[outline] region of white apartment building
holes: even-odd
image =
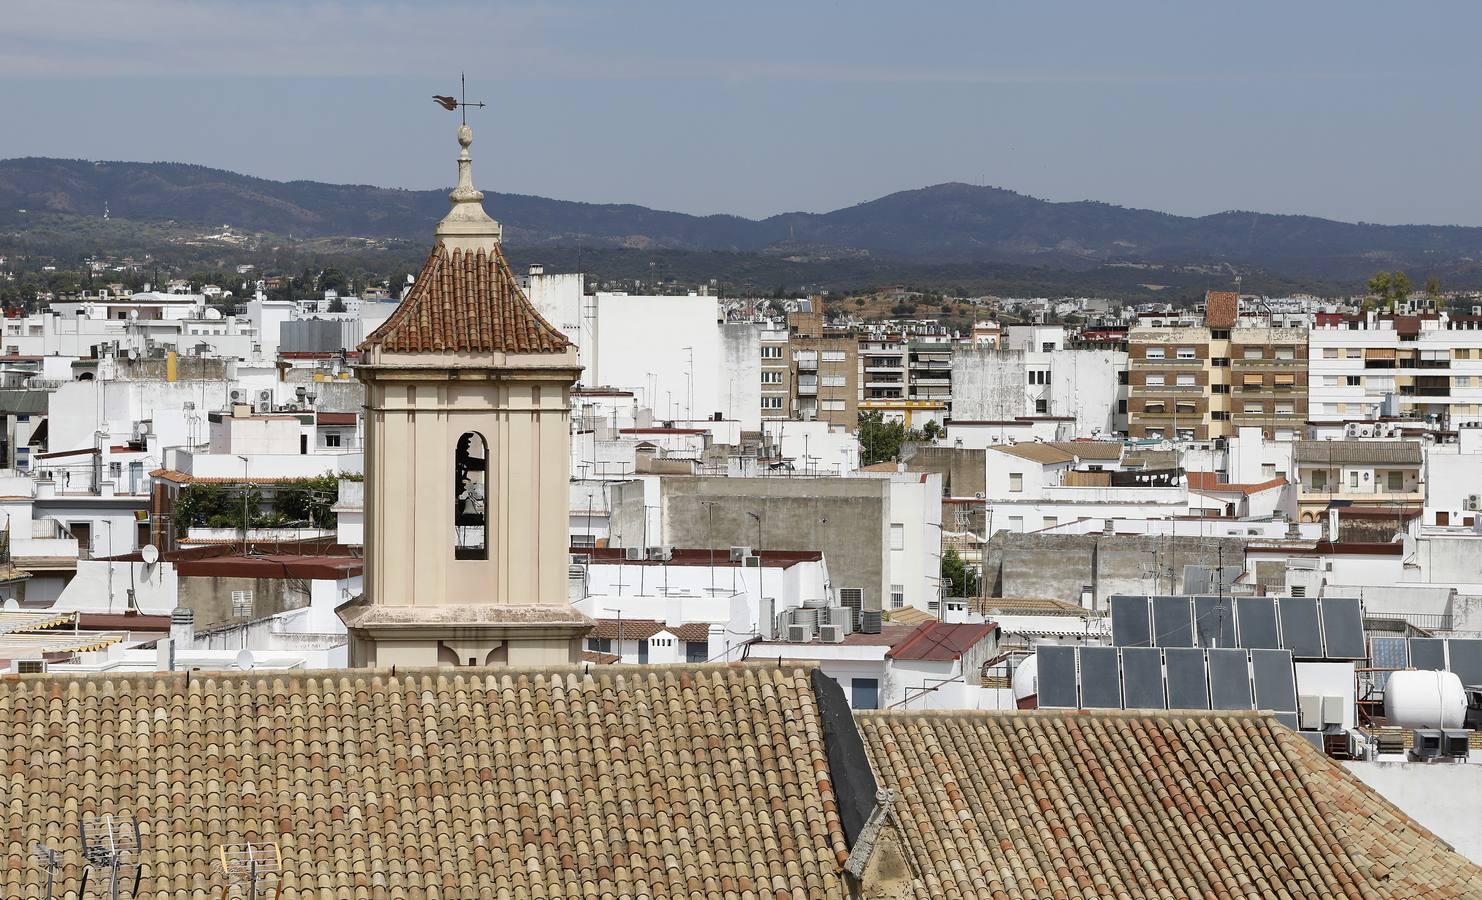
[[[1075,437],[1122,432],[1126,430],[1127,358],[1125,351],[1081,349],[1003,349],[970,347],[958,349],[952,358],[953,421],[1010,421],[1021,417],[1056,416],[1073,419]],[[1010,331],[1032,328],[1028,326],[1011,326]],[[1030,335],[1018,343],[1027,348]],[[1036,336],[1053,338],[1053,333]]]
[[[1309,337],[1309,417],[1315,421],[1375,419],[1383,415],[1430,419],[1450,429],[1465,423],[1482,421],[1482,316],[1433,313],[1418,315],[1381,314],[1372,311],[1361,315],[1319,314]]]

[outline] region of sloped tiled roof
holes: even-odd
[[[491,252],[451,250],[439,243],[432,251],[410,291],[392,315],[359,345],[362,350],[377,346],[388,352],[557,353],[569,347],[563,334],[543,318],[524,295],[498,244]]]
[[[881,786],[895,789],[901,842],[919,898],[1145,897],[1246,896],[1385,898],[1482,897],[1482,871],[1273,718],[1253,712],[1041,712],[1029,713],[856,713],[856,719]]]
[[[934,621],[921,624],[911,636],[894,646],[886,655],[890,658],[898,660],[918,660],[941,661],[955,660],[993,632],[996,626],[990,623],[969,624],[965,623],[949,624]]]
[[[1299,463],[1346,464],[1421,464],[1423,457],[1421,442],[1413,440],[1300,440],[1293,443],[1294,460]]]
[[[1033,442],[993,445],[989,449],[1042,464],[1056,464],[1073,462],[1075,456],[1049,443]]]
[[[27,861],[33,842],[43,840],[64,854],[58,885],[76,886],[81,874],[77,815],[132,812],[144,832],[140,898],[214,898],[223,882],[210,865],[214,849],[246,840],[275,840],[283,857],[282,900],[352,898],[607,897],[844,897],[841,867],[847,852],[816,699],[807,669],[769,666],[619,667],[535,671],[490,669],[61,676],[24,676],[0,681],[0,897],[40,897],[46,873]]]
[[[1121,459],[1123,444],[1118,441],[1094,440],[1078,440],[1076,441],[1065,441],[1049,442],[1050,446],[1071,454],[1083,460],[1106,460],[1115,461]]]
[[[1237,292],[1207,291],[1206,296],[1205,319],[1206,325],[1211,328],[1232,328],[1237,320],[1239,308],[1239,296]]]

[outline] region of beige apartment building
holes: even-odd
[[[859,383],[858,339],[847,330],[830,328],[824,324],[822,298],[813,298],[808,309],[788,315],[788,344],[791,384],[790,398],[791,418],[802,420],[817,420],[852,428],[856,426],[858,417]]]
[[[1199,326],[1134,327],[1129,333],[1128,415],[1130,437],[1200,440],[1232,435],[1242,426],[1260,427],[1268,439],[1291,439],[1298,436],[1307,417],[1307,329],[1273,326],[1268,317],[1241,311],[1237,295],[1232,292],[1209,292],[1206,296],[1205,322]]]

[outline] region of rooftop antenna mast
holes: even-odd
[[[33,844],[31,856],[33,861],[37,866],[46,868],[46,885],[45,900],[52,900],[56,873],[62,864],[62,853],[41,842],[37,842]]]
[[[85,897],[89,873],[95,867],[107,870],[109,877],[109,900],[117,900],[120,896],[120,877],[133,870],[133,887],[128,896],[137,897],[142,865],[139,860],[141,851],[140,829],[134,817],[118,817],[111,813],[91,818],[82,818],[80,824],[85,864],[82,882],[77,896]]]
[[[225,875],[227,881],[219,896],[224,900],[235,890],[248,900],[258,900],[258,885],[269,878],[279,882],[270,895],[276,900],[281,894],[282,886],[279,877],[282,870],[281,854],[275,842],[249,842],[224,846],[218,850],[215,864]]]

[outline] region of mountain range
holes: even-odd
[[[1000,188],[948,183],[904,191],[827,213],[785,213],[758,220],[726,215],[696,216],[630,205],[583,203],[516,194],[487,193],[486,208],[505,225],[506,240],[514,247],[710,251],[771,255],[788,259],[870,258],[919,265],[1008,264],[1070,270],[1110,266],[1202,266],[1263,271],[1289,277],[1354,282],[1381,268],[1409,268],[1416,277],[1435,273],[1463,283],[1482,279],[1482,227],[1354,224],[1307,216],[1233,212],[1191,218],[1091,201],[1050,202]],[[446,190],[417,191],[302,181],[278,182],[195,165],[25,158],[0,160],[0,227],[22,227],[31,213],[100,217],[106,204],[112,217],[147,222],[170,222],[301,237],[352,236],[426,243],[447,206]]]

